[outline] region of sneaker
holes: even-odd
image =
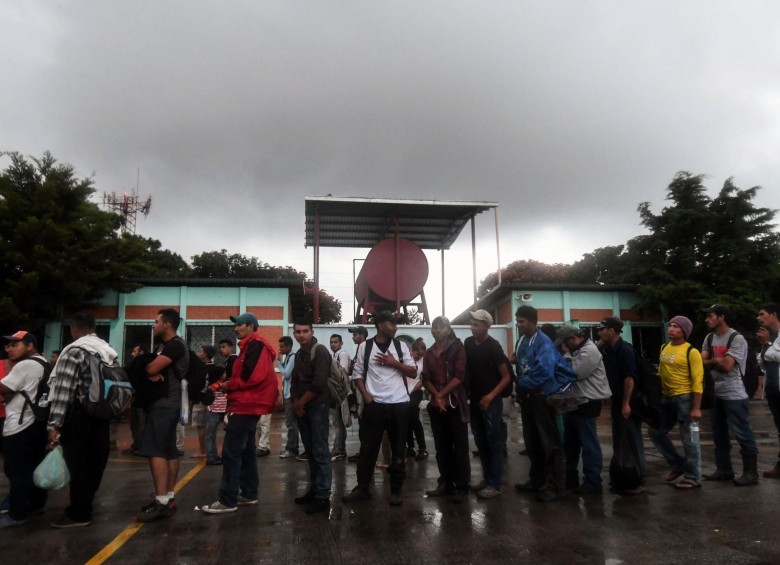
[[[28,522],[29,520],[28,518],[20,519],[15,519],[10,516],[10,514],[7,514],[0,517],[0,529],[2,529],[16,526],[20,526]]]
[[[182,449],[177,449],[177,453],[179,457],[181,457],[185,455],[185,451]]]
[[[333,462],[343,460],[345,460],[347,457],[346,453],[339,453],[332,455],[331,460]]]
[[[370,500],[372,497],[371,493],[367,490],[359,486],[357,486],[352,489],[352,491],[342,496],[342,500],[346,503],[363,501]]]
[[[222,465],[222,459],[220,458],[219,458],[212,460],[208,460],[206,461],[206,465]]]
[[[237,511],[237,507],[229,507],[222,504],[222,503],[218,501],[208,505],[204,505],[201,509],[204,513],[215,514],[229,513]]]
[[[415,461],[422,461],[428,458],[429,456],[428,452],[425,450],[420,450],[415,457]]]
[[[265,457],[270,455],[271,454],[271,450],[267,448],[258,448],[256,451],[256,456],[259,457]]]
[[[469,488],[470,491],[476,493],[482,490],[487,487],[487,484],[484,480],[479,482],[479,483],[475,485],[471,485]]]
[[[301,461],[307,461],[308,459],[308,454],[305,452],[303,452],[295,457],[296,460]]]
[[[244,506],[257,505],[258,501],[257,497],[253,499],[252,498],[244,497],[243,495],[239,494],[238,499],[238,506]]]
[[[403,503],[403,499],[401,493],[397,491],[393,492],[391,492],[389,499],[389,505],[392,506],[401,506]]]
[[[6,496],[0,504],[0,515],[7,514],[10,510],[10,496]]]
[[[298,454],[291,451],[286,450],[281,453],[279,457],[282,459],[297,457]]]
[[[136,521],[144,523],[151,522],[170,517],[175,510],[175,505],[173,510],[166,504],[162,504],[156,499],[142,508],[140,513],[136,517]]]
[[[63,529],[68,528],[83,527],[91,525],[91,521],[77,521],[72,519],[65,515],[63,515],[60,519],[50,524],[52,528]]]
[[[347,461],[351,463],[356,463],[359,461],[360,455],[361,454],[357,453],[347,458]]]
[[[307,506],[305,512],[309,515],[328,512],[330,509],[330,499],[316,498],[312,503]]]
[[[489,485],[476,493],[477,497],[481,499],[490,499],[495,498],[501,495],[501,491],[496,489]]]
[[[647,488],[643,485],[639,485],[638,487],[631,489],[625,489],[619,492],[622,494],[631,495],[636,495],[641,494],[647,491]]]
[[[410,458],[415,457],[416,453],[415,449],[413,448],[407,448],[406,455],[407,458]]]
[[[439,483],[435,489],[429,490],[425,492],[428,497],[438,497],[452,495],[456,493],[454,486],[444,483]]]
[[[302,496],[298,497],[294,499],[294,503],[300,505],[309,504],[315,501],[315,497],[314,493],[311,489]]]

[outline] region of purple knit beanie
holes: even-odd
[[[687,340],[691,333],[693,324],[692,324],[691,320],[686,317],[682,316],[676,316],[669,320],[669,323],[674,323],[678,325],[683,331]]]

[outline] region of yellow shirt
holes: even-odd
[[[668,397],[694,392],[695,393],[703,393],[703,365],[700,352],[694,348],[690,349],[690,354],[687,353],[691,345],[686,342],[680,345],[666,344],[661,351],[659,363],[659,374],[661,379],[663,396]],[[691,366],[689,372],[688,359]]]

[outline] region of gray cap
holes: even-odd
[[[472,319],[486,324],[491,327],[493,323],[493,318],[486,310],[482,309],[477,310],[470,313]]]
[[[573,326],[569,325],[565,325],[557,329],[555,344],[558,348],[565,340],[570,338],[581,334],[581,330]]]

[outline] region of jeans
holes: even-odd
[[[262,450],[270,450],[270,434],[271,414],[266,414],[259,417],[256,430],[259,436],[257,447]]]
[[[292,409],[293,404],[290,398],[284,399],[285,415],[285,424],[287,431],[287,439],[285,451],[298,455],[299,451],[299,433],[297,421]]]
[[[476,399],[472,398],[470,406],[470,412],[471,428],[475,443],[478,450],[485,483],[497,490],[501,490],[503,459],[502,441],[503,403],[500,396],[493,399],[484,413],[479,407],[479,403]]]
[[[239,494],[248,499],[257,499],[259,483],[256,452],[254,447],[255,431],[260,416],[250,415],[230,414],[223,441],[222,458],[222,478],[220,483],[218,499],[220,503],[231,508],[237,506]]]
[[[673,470],[682,470],[686,479],[699,482],[701,478],[701,454],[699,438],[693,438],[690,429],[691,423],[690,416],[693,400],[692,393],[688,393],[669,397],[664,397],[661,401],[661,423],[659,428],[651,431],[651,438],[655,446],[671,466]],[[679,423],[685,457],[680,455],[668,436],[669,431]]]
[[[546,394],[531,394],[521,403],[521,411],[524,441],[531,464],[529,473],[531,482],[537,487],[560,491],[565,488],[565,471],[564,456],[561,437],[557,422],[555,410],[546,404]]]
[[[331,456],[328,446],[328,423],[329,409],[327,404],[310,404],[305,407],[305,414],[301,417],[297,417],[298,428],[306,451],[308,455],[309,475],[309,490],[313,491],[315,498],[328,499],[330,495],[332,480],[332,467]]]
[[[225,413],[209,412],[207,414],[205,439],[206,457],[206,462],[217,462],[220,458],[217,448],[217,440],[218,426],[223,420]]]
[[[342,454],[346,454],[346,427],[343,421],[340,407],[336,408],[331,408],[329,411],[332,424],[335,431],[334,435],[333,446],[331,451],[332,455]]]
[[[423,396],[423,391],[421,389],[410,394],[409,425],[407,436],[407,447],[412,450],[416,439],[419,451],[426,451],[427,449],[424,434],[424,429],[420,417],[420,406]]]
[[[443,413],[429,404],[427,408],[436,451],[436,459],[439,473],[438,484],[453,485],[461,492],[467,491],[470,480],[470,465],[468,424],[463,422],[458,409],[449,409]]]
[[[716,469],[730,473],[733,469],[730,456],[731,444],[729,433],[729,427],[733,431],[740,446],[740,452],[741,456],[758,455],[758,450],[753,432],[748,418],[749,406],[749,399],[735,400],[724,400],[716,397],[712,408],[710,412],[712,432],[715,448]]]
[[[635,454],[640,466],[642,476],[646,477],[646,462],[644,448],[644,441],[642,433],[642,420],[632,415],[627,420],[622,416],[620,402],[615,402],[613,397],[611,405],[611,427],[613,442],[613,452],[615,448],[615,439],[619,437],[621,433],[620,427],[624,426],[633,439],[632,444],[637,447]]]
[[[405,477],[405,466],[406,440],[408,431],[409,409],[409,402],[389,404],[383,404],[372,402],[364,407],[361,423],[363,430],[361,441],[360,456],[357,467],[358,486],[367,490],[372,479],[384,432],[387,431],[391,445],[391,460],[388,470],[390,477],[391,492],[400,493]]]
[[[601,474],[602,468],[602,452],[597,434],[595,417],[587,416],[576,411],[564,414],[564,445],[566,476],[566,486],[579,486],[579,480],[578,465],[581,454],[582,460],[582,466],[583,484],[597,488],[601,488],[602,484]]]
[[[30,426],[14,434],[4,438],[3,448],[4,470],[10,484],[10,508],[9,515],[16,520],[22,520],[26,518],[29,511],[36,511],[45,507],[47,500],[47,491],[34,485],[33,480],[33,474],[36,468],[46,455],[47,434],[45,422],[35,422]]]
[[[91,521],[94,497],[99,488],[108,458],[110,447],[110,432],[109,421],[97,419],[90,416],[77,405],[73,404],[68,409],[61,431],[61,444],[63,448],[63,454],[71,476],[70,485],[70,503],[64,512],[67,517],[78,522]]]

